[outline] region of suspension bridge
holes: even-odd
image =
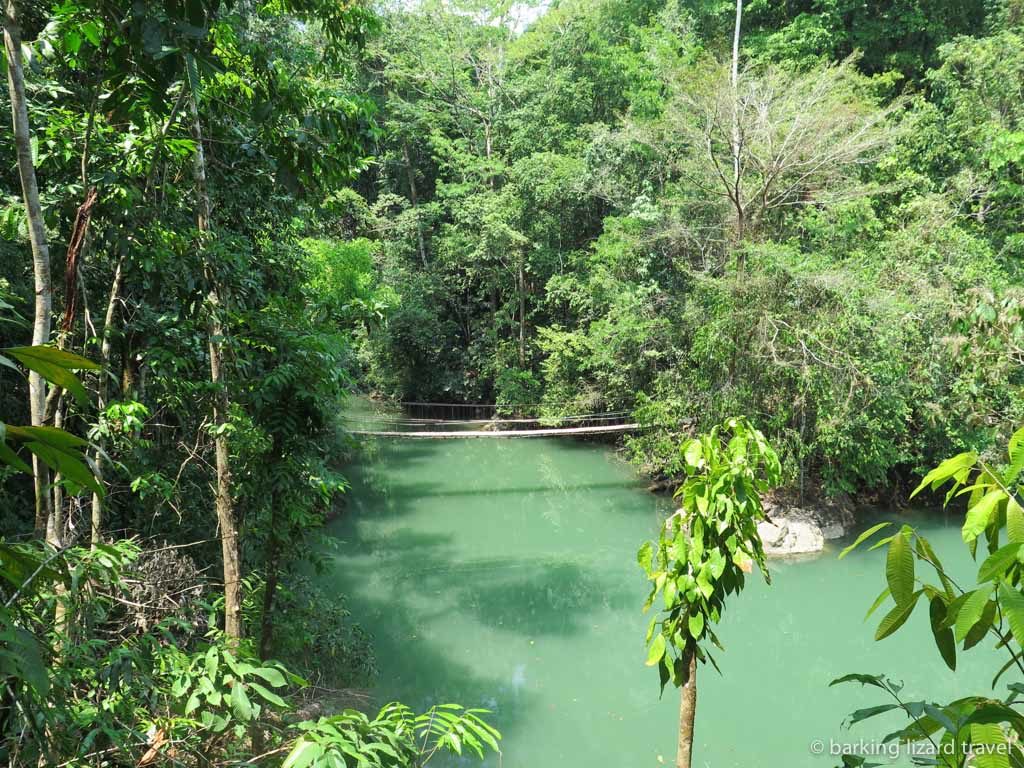
[[[539,412],[540,404],[501,405],[422,402],[404,402],[398,404],[402,409],[402,415],[350,415],[343,418],[348,433],[356,436],[415,439],[495,439],[622,434],[640,429],[641,425],[631,420],[631,413],[625,410],[566,415],[547,415],[523,416],[522,413]],[[500,412],[515,413],[513,417],[503,417]]]

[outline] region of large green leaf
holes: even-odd
[[[702,613],[698,611],[693,611],[688,618],[688,629],[691,636],[695,639],[699,639],[704,628],[704,618]]]
[[[298,740],[293,748],[289,753],[283,763],[281,768],[305,768],[324,754],[324,750],[322,746],[303,737]]]
[[[984,561],[979,569],[977,579],[981,583],[1001,579],[1010,566],[1016,563],[1018,555],[1021,550],[1022,545],[1018,543],[1011,543],[1001,548],[991,555]]]
[[[985,529],[989,523],[990,519],[998,504],[1008,498],[1002,490],[996,489],[988,492],[972,506],[968,509],[967,517],[962,529],[962,537],[965,542],[970,542],[976,539]]]
[[[941,597],[937,596],[931,599],[929,613],[932,632],[938,650],[943,660],[950,669],[956,671],[956,642],[952,628],[944,625],[947,613],[947,607]]]
[[[1006,515],[1006,523],[1008,540],[1013,543],[1024,543],[1024,509],[1015,497],[1010,497],[1007,502]]]
[[[905,532],[901,532],[892,539],[888,548],[886,566],[886,577],[889,588],[895,602],[899,605],[906,604],[914,593],[914,556],[910,546],[909,535]]]
[[[1024,468],[1024,427],[1020,427],[1011,437],[1008,443],[1008,453],[1010,461],[1009,465],[1003,477],[1004,483],[1009,486],[1015,485],[1018,477]]]
[[[88,488],[101,497],[104,495],[104,490],[91,471],[81,459],[74,454],[62,451],[53,447],[36,441],[30,441],[24,446],[52,469],[60,473],[63,478],[82,487]]]
[[[40,442],[61,451],[68,452],[85,447],[89,444],[84,440],[62,429],[46,426],[16,426],[8,425],[7,430],[9,435],[15,439]]]
[[[39,642],[30,632],[14,624],[13,619],[4,608],[0,608],[0,675],[22,680],[36,691],[39,696],[46,696],[50,686],[50,679],[47,666],[43,659],[43,650]]]
[[[972,745],[978,745],[972,764],[978,768],[1009,768],[1009,752],[1006,748],[1006,737],[999,723],[970,723],[970,737]]]
[[[253,709],[251,704],[245,691],[245,687],[240,680],[236,679],[232,684],[231,699],[231,704],[233,715],[240,721],[247,722],[252,719]]]
[[[5,352],[48,381],[70,392],[80,404],[85,405],[88,401],[88,396],[79,378],[71,371],[81,369],[99,369],[98,365],[87,359],[52,347],[33,346],[8,348]]]
[[[963,470],[972,467],[977,461],[977,454],[973,452],[965,452],[944,461],[937,467],[928,473],[911,495],[911,499],[925,488],[930,486],[933,490]]]
[[[662,633],[658,633],[654,638],[649,648],[646,663],[647,666],[653,666],[660,662],[665,653],[666,647],[665,637]]]
[[[960,608],[955,621],[955,635],[957,643],[964,640],[970,630],[981,618],[994,587],[990,582],[971,592]]]
[[[998,588],[998,602],[1003,615],[1007,618],[1011,633],[1020,648],[1024,650],[1024,597],[1019,590],[1011,586],[1006,581],[1000,581]]]
[[[918,599],[922,592],[920,590],[911,594],[911,598],[904,603],[899,603],[883,618],[878,627],[875,634],[875,640],[881,640],[890,635],[900,628],[906,621],[912,613]]]

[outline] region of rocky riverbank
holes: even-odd
[[[850,498],[844,495],[828,499],[819,499],[800,506],[794,500],[781,495],[774,495],[765,499],[764,504],[767,519],[757,525],[767,556],[779,557],[817,553],[824,548],[825,541],[842,537],[852,529],[856,521],[855,508]]]

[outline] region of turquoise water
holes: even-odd
[[[372,634],[381,673],[374,694],[379,703],[397,698],[417,708],[450,701],[492,709],[491,720],[503,734],[503,756],[486,763],[511,768],[620,768],[674,764],[678,695],[670,688],[660,700],[657,672],[643,666],[646,621],[640,610],[647,589],[634,557],[640,543],[654,534],[669,503],[647,493],[632,468],[603,446],[560,439],[478,439],[470,440],[377,440],[368,445],[368,455],[351,468],[351,506],[330,531],[340,541],[329,582],[348,597],[353,616]],[[755,577],[730,605],[720,632],[727,651],[717,656],[723,673],[700,668],[695,766],[817,768],[839,764],[838,758],[812,755],[812,741],[843,743],[882,736],[900,721],[870,721],[845,731],[840,724],[853,709],[883,702],[882,692],[853,686],[828,687],[829,680],[849,672],[887,673],[906,682],[905,697],[947,700],[966,693],[984,693],[999,662],[981,648],[960,658],[957,674],[947,670],[934,650],[923,603],[903,631],[877,644],[872,638],[878,615],[864,624],[863,614],[884,585],[884,552],[857,552],[838,562],[838,546],[809,561],[772,561],[772,586]],[[925,529],[937,550],[970,583],[971,565],[954,526],[934,514],[899,518]]]

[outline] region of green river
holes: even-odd
[[[657,672],[643,666],[646,618],[640,610],[647,588],[634,556],[642,540],[653,536],[670,502],[651,495],[633,469],[605,446],[563,439],[370,440],[365,457],[347,471],[353,484],[350,507],[330,528],[338,543],[328,582],[348,598],[353,617],[371,633],[381,673],[373,692],[378,704],[397,698],[416,708],[449,701],[491,709],[490,721],[503,733],[503,755],[485,764],[507,768],[625,768],[673,764],[679,695],[670,688],[660,700]],[[727,651],[717,655],[723,674],[700,667],[695,766],[792,768],[837,766],[838,758],[812,755],[814,741],[845,743],[882,736],[898,721],[869,721],[845,730],[841,722],[852,710],[883,702],[882,692],[850,685],[828,688],[829,680],[849,672],[885,673],[906,681],[906,697],[948,699],[969,692],[983,693],[998,665],[987,650],[960,656],[956,675],[945,668],[932,645],[926,610],[919,609],[902,631],[878,644],[872,639],[877,616],[864,623],[864,613],[883,586],[883,552],[857,552],[838,562],[839,541],[819,557],[800,561],[771,561],[772,585],[752,577],[744,594],[730,602],[720,633]],[[971,574],[956,525],[933,514],[912,516],[946,560],[962,560],[951,571]]]

